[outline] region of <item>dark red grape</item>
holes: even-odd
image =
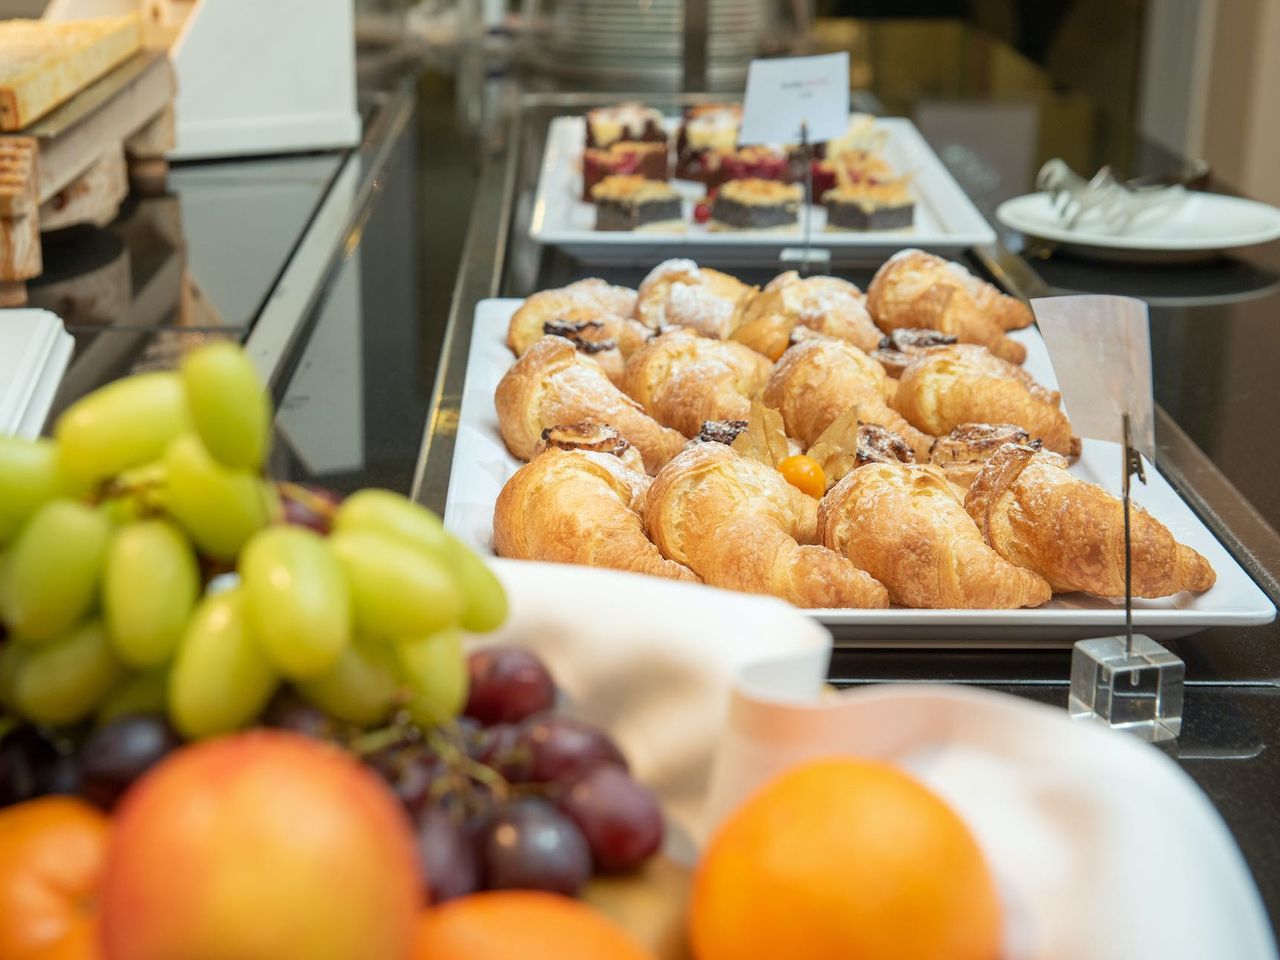
[[[578,828],[549,802],[536,798],[524,798],[508,803],[495,811],[480,832],[479,849],[484,869],[486,887],[492,889],[533,889],[573,896],[581,890],[591,875],[591,855],[586,842]]]
[[[559,798],[559,806],[580,829],[589,846],[597,869],[601,871],[622,871],[635,868],[659,849],[665,832],[661,808],[654,794],[636,781],[622,768],[612,765],[595,767]]]
[[[83,796],[105,809],[111,809],[129,786],[139,777],[181,744],[181,740],[162,716],[141,714],[121,717],[98,728],[82,744],[79,754]]]
[[[484,729],[479,736],[472,758],[491,767],[508,780],[514,782],[528,782],[531,766],[531,750],[523,740],[523,731],[519,725],[500,724]]]
[[[497,646],[474,651],[468,659],[470,682],[468,700],[463,713],[487,725],[518,722],[534,714],[551,709],[555,705],[556,689],[553,678],[541,660],[524,648]]]
[[[77,756],[69,753],[59,756],[45,768],[41,781],[41,794],[55,794],[76,796],[82,794],[82,770]]]
[[[572,784],[596,766],[611,764],[627,769],[626,760],[618,748],[606,734],[584,722],[560,714],[542,714],[527,719],[520,727],[520,744],[528,750],[529,764],[526,782]]]
[[[317,739],[333,739],[336,735],[338,726],[333,719],[318,708],[304,701],[292,692],[285,692],[274,698],[263,713],[262,720],[264,725],[292,731]]]
[[[21,802],[43,794],[49,778],[50,768],[60,757],[57,747],[34,727],[25,725],[10,731],[0,738],[0,806]]]
[[[472,839],[456,818],[443,808],[432,804],[424,807],[417,818],[415,831],[418,854],[426,875],[430,903],[439,903],[475,892],[480,888],[480,869]]]

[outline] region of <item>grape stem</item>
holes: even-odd
[[[283,497],[299,504],[318,515],[331,522],[335,516],[339,505],[328,498],[317,495],[305,486],[285,481],[277,482],[277,488]]]

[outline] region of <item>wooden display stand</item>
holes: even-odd
[[[0,306],[22,306],[27,300],[25,282],[40,275],[42,266],[40,233],[80,223],[105,224],[115,217],[132,181],[136,190],[155,192],[164,188],[167,166],[166,155],[174,144],[174,74],[167,57],[161,52],[142,52],[85,89],[60,108],[15,135],[0,135]]]

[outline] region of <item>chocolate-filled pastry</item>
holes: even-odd
[[[1025,360],[1026,350],[1023,345],[1005,336],[1006,330],[1028,326],[1032,321],[1031,309],[1020,300],[1003,294],[995,287],[972,275],[961,265],[919,250],[907,249],[893,256],[877,271],[868,289],[868,308],[877,325],[886,332],[898,328],[928,328],[956,336],[960,342],[981,344],[1002,358],[1018,364]]]
[[[665,181],[669,176],[668,151],[665,142],[620,141],[607,148],[588,148],[583,154],[583,186],[582,199],[589,202],[593,200],[592,189],[607,177],[615,175],[638,175],[650,180]]]
[[[894,330],[883,336],[875,350],[871,351],[871,356],[884,366],[888,374],[895,379],[900,377],[905,368],[916,355],[932,347],[949,345],[958,342],[955,336],[928,329],[903,328]]]
[[[622,330],[623,321],[632,315],[636,302],[636,291],[625,287],[615,286],[599,278],[589,278],[572,283],[562,288],[540,291],[528,297],[514,313],[509,324],[507,345],[516,356],[522,355],[532,343],[544,336],[548,321],[602,321],[602,335],[616,340],[625,357],[630,351],[629,347],[637,345],[647,339],[648,331],[638,329],[628,334]]]
[[[969,488],[964,503],[988,543],[1000,555],[1044,577],[1058,593],[1079,591],[1105,597],[1124,596],[1124,525],[1122,501],[1100,487],[1073,476],[1058,459],[1025,445],[1007,444],[997,450]],[[1199,592],[1212,588],[1217,576],[1209,562],[1191,547],[1178,543],[1168,529],[1137,504],[1131,508],[1132,592],[1135,597],[1162,597],[1186,590]]]
[[[734,442],[748,427],[748,420],[741,419],[733,420],[713,420],[705,421],[700,429],[696,439],[703,442],[713,442],[731,446]]]
[[[800,186],[756,178],[727,181],[717,192],[712,202],[709,227],[714,230],[760,230],[790,227],[797,225],[802,192]]]
[[[1057,453],[1069,456],[1079,455],[1079,443],[1064,412],[1060,408],[1061,395],[1038,384],[1020,367],[1003,360],[979,345],[961,343],[927,350],[912,361],[900,377],[892,404],[914,427],[939,437],[965,423],[1003,423],[1016,425]]]
[[[865,298],[855,285],[839,278],[821,276],[802,279],[794,270],[779,276],[743,305],[740,323],[731,338],[776,361],[790,345],[793,332],[800,327],[852,343],[865,351],[875,349],[883,336],[871,320],[864,303]]]
[[[1006,443],[1021,444],[1039,451],[1043,443],[1038,439],[1034,439],[1022,428],[1012,424],[966,423],[958,426],[947,435],[936,439],[930,451],[930,462],[942,469],[951,482],[963,488],[968,488],[993,454]],[[1045,455],[1055,458],[1063,467],[1067,467],[1067,460],[1054,452]]]
[[[595,229],[601,231],[630,231],[648,229],[684,229],[682,201],[677,191],[668,183],[650,179],[637,175],[608,175],[591,189],[591,198],[596,205]]]
[[[663,116],[660,111],[637,102],[628,102],[589,110],[585,116],[586,149],[606,148],[620,141],[656,142],[665,144],[667,140]]]
[[[756,290],[730,275],[710,268],[700,268],[695,262],[685,259],[670,259],[655,266],[641,283],[638,292],[633,316],[654,332],[668,326],[685,326],[704,336],[720,339],[728,338],[738,323],[740,304]]]
[[[589,421],[545,428],[535,449],[534,457],[549,449],[589,451],[617,456],[629,469],[645,473],[643,460],[638,451],[614,427]]]
[[[693,582],[699,578],[683,565],[664,558],[645,533],[642,512],[651,478],[626,466],[617,456],[593,451],[551,449],[538,455],[509,478],[496,500],[494,515],[494,548],[499,557],[596,566]]]
[[[819,527],[823,543],[865,569],[888,588],[891,600],[898,605],[915,608],[1008,609],[1038,605],[1051,599],[1050,585],[1042,577],[1003,558],[987,544],[943,474],[933,466],[875,462],[848,473],[823,499],[818,510]]]

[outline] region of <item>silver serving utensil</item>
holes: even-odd
[[[1182,185],[1145,181],[1120,181],[1109,166],[1104,166],[1088,181],[1076,173],[1061,159],[1056,158],[1047,162],[1037,174],[1037,189],[1049,194],[1051,203],[1064,225],[1069,229],[1075,229],[1087,220],[1095,227],[1112,234],[1123,234],[1130,228],[1137,217],[1175,207],[1185,196],[1185,189]]]

